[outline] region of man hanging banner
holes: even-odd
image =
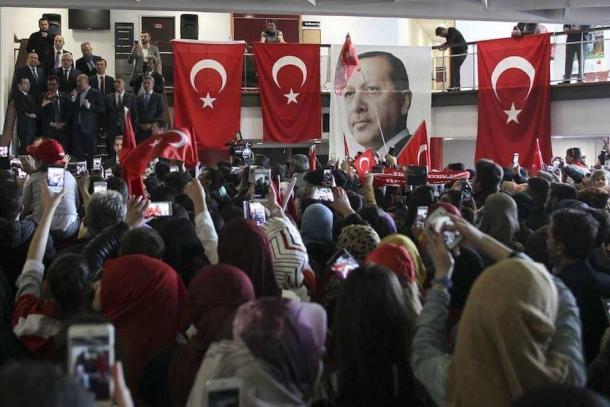
[[[340,160],[344,158],[346,146],[352,155],[370,148],[382,156],[386,155],[386,148],[395,147],[395,155],[401,151],[411,137],[411,134],[424,120],[430,130],[431,102],[431,48],[425,47],[359,46],[357,38],[352,38],[358,57],[358,66],[349,76],[345,84],[333,83],[333,87],[336,91],[331,94],[329,150]],[[344,45],[332,45],[330,66],[337,66]]]
[[[320,45],[293,44],[254,43],[254,49],[256,65],[259,81],[263,122],[263,136],[265,140],[286,143],[294,143],[321,138]]]
[[[484,158],[493,160],[505,168],[512,165],[513,153],[519,153],[519,164],[523,167],[531,169],[535,161],[536,139],[538,139],[543,158],[546,163],[551,162],[550,116],[550,53],[551,47],[549,34],[539,34],[520,37],[478,42],[478,131],[475,156],[476,160]]]
[[[232,139],[240,129],[241,95],[241,85],[245,42],[208,43],[199,41],[174,40],[172,43],[174,55],[174,106],[175,126],[192,129],[196,136],[198,149],[226,150],[225,144]]]

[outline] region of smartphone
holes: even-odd
[[[514,153],[513,156],[512,160],[512,164],[515,166],[519,164],[519,153]]]
[[[323,187],[313,187],[311,197],[314,200],[329,202],[333,202],[334,201],[334,197],[333,192],[331,188]]]
[[[601,299],[602,302],[604,307],[604,311],[610,326],[610,298],[604,298],[606,299]]]
[[[423,227],[427,217],[428,217],[428,213],[429,209],[427,206],[418,206],[417,209],[416,221],[418,227]]]
[[[107,191],[107,182],[103,181],[97,181],[93,183],[93,191],[94,193],[103,192]]]
[[[17,175],[20,180],[25,179],[27,177],[27,173],[20,168],[17,168]]]
[[[115,334],[113,324],[107,324],[79,324],[70,326],[68,330],[68,365],[69,373],[81,386],[94,395],[97,406],[112,406],[113,385],[111,368],[114,363],[114,350]]]
[[[254,193],[253,197],[255,201],[256,200],[263,201],[267,199],[268,193],[269,188],[271,183],[271,170],[267,169],[259,168],[254,169],[254,177],[253,175],[254,183]]]
[[[332,173],[332,169],[325,169],[324,168],[322,185],[327,187],[331,187],[332,185],[332,177],[333,177]]]
[[[87,165],[86,161],[79,161],[81,162],[76,162],[76,176],[79,177],[83,176],[85,173],[87,169]]]
[[[8,146],[0,146],[0,158],[7,158],[8,156]]]
[[[169,169],[170,171],[171,172],[179,172],[179,166],[173,165],[172,166],[171,165]]]
[[[218,193],[220,197],[220,198],[226,201],[230,200],[230,197],[224,185],[223,185],[218,189]]]
[[[94,157],[93,159],[93,163],[92,170],[95,171],[101,171],[102,168],[101,163],[101,158],[99,157]]]
[[[134,40],[134,45],[138,45],[139,44],[139,40]]]
[[[148,219],[156,217],[172,216],[172,202],[168,201],[161,201],[159,202],[150,202],[145,212],[144,216]]]
[[[244,405],[243,400],[243,385],[242,380],[236,377],[231,377],[227,378],[210,380],[205,383],[205,391],[207,395],[207,407],[239,407]]]
[[[259,166],[256,166],[252,165],[248,167],[248,180],[250,183],[254,183],[254,174],[256,170],[261,169],[263,169]]]
[[[445,244],[448,249],[452,249],[459,245],[463,238],[459,231],[452,229],[453,223],[445,209],[441,207],[432,212],[426,221],[426,226],[442,237]]]
[[[389,147],[388,153],[392,156],[396,156],[396,147],[394,146],[390,146],[392,147]]]
[[[107,168],[104,170],[105,174],[105,178],[109,178],[113,176],[112,169],[113,168]]]
[[[345,249],[340,249],[332,256],[328,263],[328,268],[334,273],[342,280],[346,279],[349,273],[360,266],[359,262]]]
[[[254,221],[258,226],[263,225],[266,221],[266,214],[264,206],[260,202],[252,201],[244,201],[243,206],[244,218],[250,220]]]
[[[63,191],[64,187],[65,175],[65,168],[61,167],[49,167],[47,171],[47,185],[50,191],[57,193]]]
[[[465,180],[461,180],[461,202],[464,203],[468,204],[472,202],[472,188],[469,183]]]
[[[231,167],[230,170],[230,175],[239,175],[243,173],[243,167]]]

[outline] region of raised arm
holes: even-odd
[[[194,204],[195,214],[195,223],[196,233],[204,249],[205,254],[211,264],[218,264],[218,236],[213,223],[211,216],[207,207],[205,191],[203,187],[197,178],[193,178],[185,187],[185,193],[190,197]]]

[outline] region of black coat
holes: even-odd
[[[48,33],[46,38],[42,37],[42,33],[38,31],[31,34],[28,40],[27,47],[27,52],[29,53],[34,52],[38,55],[40,63],[44,64],[47,58],[49,53],[53,48],[54,34]]]
[[[38,79],[36,79],[29,66],[25,65],[17,69],[14,76],[15,80],[13,84],[13,94],[15,94],[18,90],[17,86],[21,78],[28,78],[30,82],[30,94],[38,101],[40,101],[41,95],[46,89],[46,76],[44,70],[39,66],[36,67],[36,72],[38,76]]]
[[[138,124],[143,123],[147,123],[152,121],[163,116],[165,108],[164,107],[163,99],[161,95],[153,92],[150,97],[149,103],[146,107],[144,95],[138,95],[136,98],[136,112],[138,121],[137,122]]]
[[[94,65],[92,69],[88,66],[86,61],[84,57],[79,58],[76,62],[76,69],[77,69],[88,76],[92,76],[96,74],[96,71],[95,64],[101,57],[92,54],[91,59]]]
[[[104,97],[104,108],[105,112],[104,119],[104,129],[107,134],[111,136],[115,136],[119,134],[124,134],[124,124],[123,117],[124,111],[117,106],[116,97],[116,93],[112,93]],[[123,96],[122,105],[130,110],[132,125],[135,131],[137,120],[136,98],[133,94],[125,92]]]
[[[69,128],[71,113],[71,108],[72,104],[68,95],[60,91],[58,100],[44,106],[41,110],[41,132],[43,137],[48,138],[58,138],[56,133],[61,133],[63,134],[67,132]],[[57,120],[66,124],[62,130],[59,130],[49,126],[50,122],[56,122]],[[57,102],[59,102],[59,107],[57,106]]]
[[[143,77],[148,75],[154,79],[154,84],[153,91],[156,93],[163,94],[164,86],[164,77],[157,72],[154,72],[150,75],[147,73],[142,73],[135,75],[131,81],[130,80],[130,85],[134,93],[137,95],[141,87],[143,81]]]
[[[22,142],[32,142],[37,133],[37,125],[40,112],[40,108],[34,97],[30,94],[25,95],[19,89],[14,95],[13,99],[17,117],[17,126],[18,136]],[[36,118],[27,117],[27,114],[35,114]]]
[[[75,100],[72,103],[72,125],[75,133],[84,133],[88,135],[96,135],[98,129],[97,118],[99,113],[103,113],[104,109],[100,93],[96,90],[90,87],[85,98],[90,104],[90,108],[88,109],[84,106],[80,104],[80,94],[76,96]]]
[[[39,59],[44,69],[47,74],[56,70],[54,65],[55,59],[55,52],[56,52],[53,46],[52,45],[47,56],[45,59]],[[61,67],[61,57],[65,53],[70,53],[69,51],[64,49],[61,54],[60,57],[60,69]],[[73,61],[72,68],[74,68],[74,63]]]
[[[59,90],[68,94],[70,94],[73,89],[76,89],[77,85],[76,80],[81,73],[80,71],[75,69],[71,69],[67,81],[63,68],[58,68],[55,72],[59,80]]]
[[[104,91],[102,96],[106,96],[115,92],[114,83],[114,78],[108,75],[104,75]],[[101,92],[101,86],[98,82],[98,78],[97,73],[89,77],[89,83],[91,87]]]

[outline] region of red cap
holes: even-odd
[[[43,141],[37,145],[31,145],[27,147],[27,153],[36,159],[52,165],[59,164],[63,164],[63,160],[65,155],[64,149],[60,143],[53,139],[43,139]]]

